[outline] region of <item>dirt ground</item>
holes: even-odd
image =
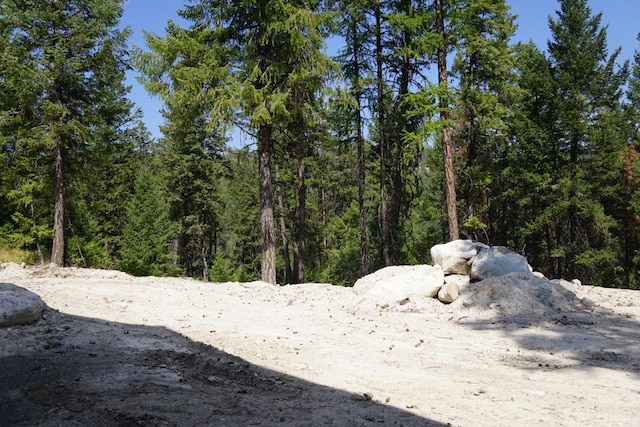
[[[12,283],[40,294],[47,306],[42,320],[33,325],[0,329],[0,426],[255,426],[356,426],[379,425],[416,426],[507,426],[522,425],[591,426],[640,425],[640,292],[578,286],[578,297],[587,297],[597,304],[584,313],[528,314],[526,304],[517,316],[498,316],[497,304],[469,304],[464,295],[448,306],[433,299],[415,299],[381,308],[361,303],[352,289],[318,284],[277,287],[258,282],[214,284],[175,278],[135,278],[116,271],[23,267],[13,264],[0,264],[0,282]]]

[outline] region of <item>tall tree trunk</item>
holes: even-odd
[[[35,241],[36,248],[40,265],[44,265],[44,257],[40,243],[40,241],[38,235],[36,234],[34,239]],[[32,220],[35,228],[36,225],[36,219],[34,203],[32,203],[34,202],[30,203],[31,217]]]
[[[382,239],[382,253],[384,265],[388,266],[392,264],[391,249],[391,240],[388,215],[387,186],[387,173],[386,169],[387,155],[386,127],[384,110],[385,108],[384,91],[383,70],[382,31],[382,14],[380,2],[377,2],[375,11],[376,33],[376,78],[377,82],[378,122],[379,151],[380,159],[380,223]]]
[[[275,168],[277,182],[276,187],[279,215],[280,228],[282,247],[282,253],[284,265],[284,271],[285,283],[288,284],[292,283],[292,271],[289,256],[289,243],[287,235],[285,215],[283,199],[279,181],[279,169],[276,161]]]
[[[441,96],[439,101],[440,113],[440,118],[443,123],[442,135],[443,157],[445,177],[445,192],[447,213],[449,228],[449,240],[457,240],[459,236],[456,202],[455,177],[453,163],[453,151],[451,141],[451,136],[449,122],[449,100],[446,94],[447,80],[447,44],[444,23],[444,15],[443,0],[435,0],[436,12],[436,32],[441,36],[440,45],[437,53],[438,61],[438,82],[441,88]]]
[[[474,53],[469,57],[468,78],[468,85],[466,89],[467,95],[467,101],[464,106],[463,110],[464,114],[467,145],[466,155],[467,153],[466,166],[471,178],[471,182],[467,194],[467,214],[469,219],[475,215],[475,203],[476,193],[475,195],[474,169],[476,165],[477,153],[477,137],[475,127],[475,118],[469,104],[469,96],[476,90],[475,79],[475,71],[478,65],[478,54]]]
[[[397,263],[401,252],[400,244],[403,225],[404,214],[408,209],[405,203],[406,197],[406,177],[412,172],[404,165],[405,148],[404,133],[416,130],[411,128],[407,119],[408,105],[405,101],[410,89],[411,71],[411,56],[404,51],[400,64],[397,99],[394,103],[393,119],[388,120],[396,125],[392,129],[393,134],[390,138],[388,132],[386,137],[389,141],[388,162],[390,169],[389,173],[391,180],[391,193],[388,218],[390,242],[390,255],[393,263]],[[406,28],[401,34],[402,44],[399,48],[409,48],[411,41],[411,32]],[[409,0],[403,0],[400,6],[400,12],[409,15],[411,11],[411,5]]]
[[[358,194],[359,216],[360,244],[361,266],[361,277],[370,273],[370,246],[367,226],[368,224],[365,202],[366,179],[365,174],[365,153],[361,104],[362,93],[360,77],[359,39],[357,31],[357,23],[354,16],[352,20],[352,28],[354,44],[353,49],[353,65],[354,71],[353,84],[355,89],[356,109],[356,123],[357,165]]]
[[[294,247],[294,277],[295,283],[304,283],[304,264],[306,217],[306,195],[305,176],[304,149],[305,143],[304,124],[304,119],[299,117],[299,125],[297,141],[297,167],[298,181],[297,185],[298,193],[298,226],[296,236],[296,243]]]
[[[203,239],[201,243],[201,254],[203,266],[202,274],[203,276],[203,281],[208,282],[209,280],[209,274],[208,255],[208,251],[207,244],[204,238]]]
[[[260,217],[262,244],[261,270],[261,277],[262,281],[276,285],[276,264],[274,219],[272,201],[271,174],[271,155],[273,150],[272,133],[272,125],[261,125],[258,132],[259,180]]]
[[[59,266],[64,266],[66,255],[65,251],[66,243],[65,215],[66,199],[65,167],[63,150],[59,142],[55,150],[54,180],[55,184],[54,219],[54,232],[51,259],[51,262]]]
[[[321,190],[321,205],[322,213],[323,235],[323,253],[326,253],[328,245],[328,238],[326,230],[327,229],[328,221],[327,205],[326,196],[326,189],[323,183]]]

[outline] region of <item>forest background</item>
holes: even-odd
[[[473,0],[313,2],[250,0],[244,2],[192,1],[179,11],[180,23],[169,21],[164,35],[148,34],[143,49],[128,44],[129,30],[120,28],[123,0],[6,0],[0,6],[0,256],[6,260],[119,269],[138,275],[185,275],[213,281],[262,279],[273,283],[330,282],[349,286],[359,277],[385,265],[428,263],[430,246],[459,237],[505,246],[524,254],[535,269],[550,277],[579,278],[587,284],[640,288],[640,158],[638,148],[640,105],[640,53],[627,62],[607,46],[607,26],[584,0],[562,0],[548,22],[551,36],[545,51],[532,43],[513,43],[516,20],[506,1]],[[127,95],[125,72],[136,68],[147,91],[164,102],[162,137],[152,137]],[[326,40],[339,37],[345,42],[337,56],[327,57]],[[233,134],[242,131],[252,143],[240,148],[228,144]]]

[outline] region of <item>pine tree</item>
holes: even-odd
[[[182,14],[183,18],[194,22],[193,29],[203,29],[210,34],[205,44],[213,47],[209,56],[219,61],[224,70],[229,92],[222,95],[212,110],[213,114],[220,114],[224,110],[240,111],[240,119],[235,119],[235,123],[249,129],[256,137],[259,161],[260,219],[262,234],[262,280],[271,283],[276,283],[275,229],[272,194],[272,158],[276,151],[274,135],[293,113],[289,101],[295,96],[294,91],[301,76],[311,67],[323,64],[318,45],[318,38],[322,17],[317,11],[317,5],[300,2],[291,2],[256,0],[239,5],[216,1],[194,3],[186,8]],[[312,69],[311,74],[318,75]]]
[[[510,103],[509,132],[509,143],[501,155],[494,160],[499,171],[492,185],[494,196],[492,214],[494,226],[492,232],[498,241],[509,247],[518,248],[536,269],[551,275],[551,252],[554,245],[552,237],[554,226],[548,219],[552,214],[543,214],[546,208],[554,205],[556,200],[557,184],[554,179],[558,166],[558,152],[553,136],[557,86],[552,74],[551,64],[543,52],[532,43],[518,44],[514,47],[515,57],[516,90]]]
[[[610,147],[602,147],[597,141],[592,124],[604,119],[617,108],[621,94],[621,88],[625,81],[626,67],[616,70],[615,63],[619,50],[609,57],[607,48],[606,27],[601,26],[601,14],[592,16],[586,0],[561,0],[557,18],[548,20],[553,38],[548,44],[554,79],[558,86],[556,118],[554,132],[560,161],[555,179],[559,187],[559,199],[556,206],[559,210],[555,215],[556,225],[556,240],[553,257],[557,258],[555,276],[565,275],[574,276],[581,274],[589,279],[603,265],[613,261],[614,252],[607,248],[611,230],[611,218],[605,211],[597,194],[605,186],[604,182],[594,182],[589,173],[590,163],[605,151],[610,151]]]
[[[175,234],[173,223],[169,217],[169,206],[160,183],[159,175],[154,174],[150,165],[145,165],[137,171],[135,183],[135,192],[126,209],[126,221],[123,229],[121,241],[119,268],[126,272],[139,276],[153,275],[157,276],[172,275],[178,272],[175,260],[170,247]]]
[[[17,153],[40,156],[40,164],[46,164],[53,179],[53,237],[51,261],[63,266],[68,260],[67,254],[69,191],[70,182],[83,171],[84,157],[105,134],[106,129],[115,129],[128,123],[131,105],[125,98],[124,73],[127,66],[124,48],[128,31],[119,31],[117,27],[122,10],[122,0],[62,0],[50,1],[36,0],[28,8],[20,2],[11,1],[3,2],[0,17],[0,32],[2,39],[0,46],[0,79],[2,98],[14,98],[3,116],[2,130],[5,138],[11,139]]]
[[[209,280],[209,268],[215,256],[216,236],[219,230],[219,220],[220,202],[218,188],[222,173],[227,126],[224,122],[227,112],[219,110],[216,105],[225,95],[225,66],[220,61],[216,47],[210,44],[214,30],[204,27],[183,28],[169,21],[164,38],[150,33],[145,35],[150,52],[135,51],[134,61],[143,74],[142,81],[149,92],[158,96],[164,101],[163,115],[166,121],[162,128],[164,136],[161,142],[160,158],[165,172],[163,177],[170,195],[171,220],[179,225],[176,236],[178,263],[189,276],[200,276],[204,281]]]
[[[366,2],[355,1],[353,2],[338,2],[341,9],[341,19],[338,25],[345,36],[345,45],[338,58],[338,62],[342,65],[343,75],[347,80],[352,101],[344,103],[348,106],[345,111],[351,119],[345,137],[353,140],[357,148],[358,205],[359,212],[360,274],[364,276],[370,272],[371,266],[370,241],[369,237],[367,208],[365,200],[366,184],[365,151],[364,120],[364,109],[363,105],[365,91],[371,70],[368,50],[367,35],[368,19]]]
[[[449,227],[449,240],[456,240],[459,236],[457,209],[456,199],[455,176],[453,162],[453,149],[451,139],[451,131],[449,122],[449,95],[447,85],[447,60],[448,46],[447,35],[445,31],[446,9],[442,0],[435,0],[436,20],[436,32],[440,38],[437,53],[438,75],[440,118],[442,125],[442,141],[444,172],[444,181],[447,215]]]
[[[498,153],[502,151],[506,142],[506,127],[507,110],[505,104],[511,91],[513,56],[508,44],[515,30],[513,22],[514,16],[509,14],[509,7],[505,1],[474,0],[463,2],[456,12],[457,42],[458,47],[453,68],[454,74],[458,79],[460,87],[456,115],[458,119],[453,137],[459,149],[461,165],[461,191],[466,199],[466,209],[464,223],[469,224],[474,222],[482,227],[491,227],[489,199],[489,187],[493,179],[492,165]]]

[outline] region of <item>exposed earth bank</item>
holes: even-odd
[[[352,289],[320,284],[275,287],[260,282],[214,284],[175,278],[137,278],[115,271],[25,267],[13,264],[1,264],[0,283],[14,283],[41,296],[47,307],[41,320],[32,325],[0,328],[0,425],[50,426],[129,425],[232,426],[236,425],[335,426],[387,425],[410,426],[614,425],[629,426],[640,422],[640,292],[578,285],[575,293],[578,301],[587,297],[595,306],[568,313],[531,310],[525,295],[504,296],[470,285],[455,303],[446,305],[435,299],[417,297],[384,305],[364,304]]]

